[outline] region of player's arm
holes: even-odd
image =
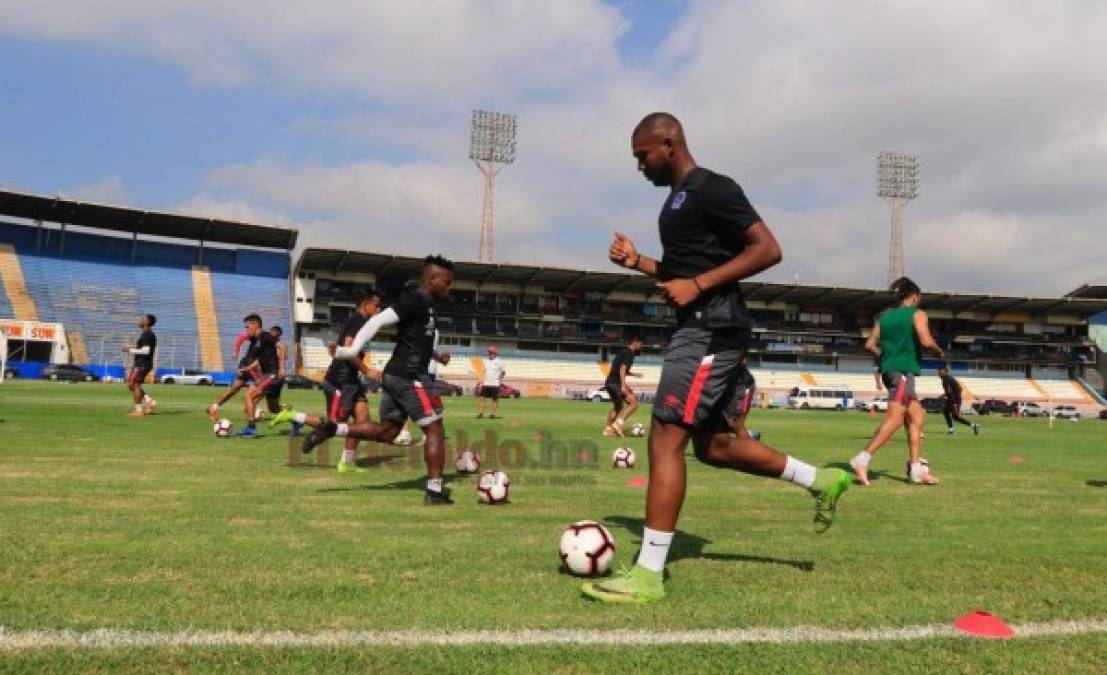
[[[658,276],[659,264],[657,260],[638,253],[634,244],[625,234],[615,230],[613,241],[609,248],[609,260],[617,265],[629,269],[638,271],[655,278]]]
[[[878,357],[881,357],[881,350],[879,346],[879,342],[880,332],[879,323],[874,323],[873,330],[864,345],[866,350]]]
[[[927,314],[924,311],[920,310],[914,313],[913,321],[915,329],[922,347],[940,358],[944,357],[944,352],[934,339],[930,333]]]
[[[714,288],[732,285],[737,282],[755,275],[781,262],[782,252],[779,244],[765,222],[757,221],[745,229],[745,246],[741,253],[725,263],[695,277],[691,280],[700,294]]]
[[[350,344],[344,347],[338,347],[333,342],[327,347],[334,358],[345,359],[355,359],[364,346],[382,329],[388,326],[396,324],[400,321],[400,317],[393,308],[388,308],[370,318],[362,327],[354,337]]]
[[[276,346],[278,354],[279,365],[278,377],[282,379],[286,378],[285,366],[287,354],[287,346],[282,342],[278,342]]]
[[[447,352],[442,352],[434,351],[432,357],[434,360],[443,365],[448,365],[451,359],[451,354]]]

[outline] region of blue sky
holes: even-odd
[[[604,251],[612,228],[625,229],[647,249],[656,247],[655,212],[664,196],[636,175],[627,144],[629,129],[643,113],[669,109],[684,119],[698,161],[738,179],[785,247],[785,262],[765,277],[841,285],[880,286],[885,276],[888,210],[874,195],[874,156],[882,148],[918,152],[923,164],[921,197],[908,207],[907,269],[929,288],[1041,295],[1064,292],[1084,281],[1103,281],[1100,264],[1107,242],[1100,216],[1107,200],[1107,78],[1102,69],[1107,10],[1091,3],[1053,3],[1013,15],[987,0],[953,6],[719,1],[411,2],[341,0],[307,7],[263,0],[150,3],[0,0],[0,70],[7,95],[0,99],[0,182],[4,188],[299,227],[305,243],[420,253],[432,248],[462,259],[474,258],[480,215],[480,177],[465,158],[469,109],[486,106],[519,114],[519,161],[502,173],[497,188],[497,259],[605,269]]]

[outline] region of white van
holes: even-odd
[[[823,409],[846,410],[854,407],[854,392],[847,387],[823,386],[810,386],[804,385],[792,388],[788,400],[789,406],[794,409],[801,409],[818,408]]]

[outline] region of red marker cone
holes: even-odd
[[[957,619],[953,622],[954,627],[970,635],[978,637],[993,639],[1010,639],[1015,635],[1014,631],[1002,620],[990,613],[982,610],[976,610]]]
[[[1010,455],[1010,462],[1013,464],[1022,464],[1024,461],[1022,457],[1018,455]]]
[[[642,476],[635,476],[630,479],[627,484],[628,487],[645,487],[648,483],[648,479]]]

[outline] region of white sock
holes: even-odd
[[[789,481],[801,487],[809,488],[813,485],[816,475],[816,469],[812,466],[796,459],[788,455],[785,468],[780,477],[783,480]]]
[[[661,532],[645,527],[643,533],[643,538],[641,550],[638,557],[637,564],[651,571],[659,573],[663,571],[673,537],[673,532]]]
[[[304,424],[306,420],[306,414],[301,412],[295,412],[292,417],[294,422],[298,424]]]
[[[220,404],[216,403],[214,403],[210,406],[209,410],[210,409],[217,411],[220,409]]]
[[[137,412],[142,412],[143,410],[143,405],[140,403],[136,404],[134,404],[134,410]]]
[[[872,456],[867,452],[863,451],[850,460],[850,464],[853,466],[860,466],[867,467]]]
[[[143,403],[150,403],[152,399],[150,397],[148,394],[144,394],[143,399]]]
[[[624,422],[623,419],[617,417],[613,423],[611,424],[614,426],[618,427],[622,427]]]
[[[344,423],[340,423],[336,425],[336,429],[335,436],[347,436],[349,429],[348,424]]]
[[[356,456],[356,450],[351,448],[344,449],[344,450],[342,459],[343,463],[351,464],[355,462]]]
[[[443,486],[443,478],[428,478],[427,483],[427,490],[434,492],[442,492]]]

